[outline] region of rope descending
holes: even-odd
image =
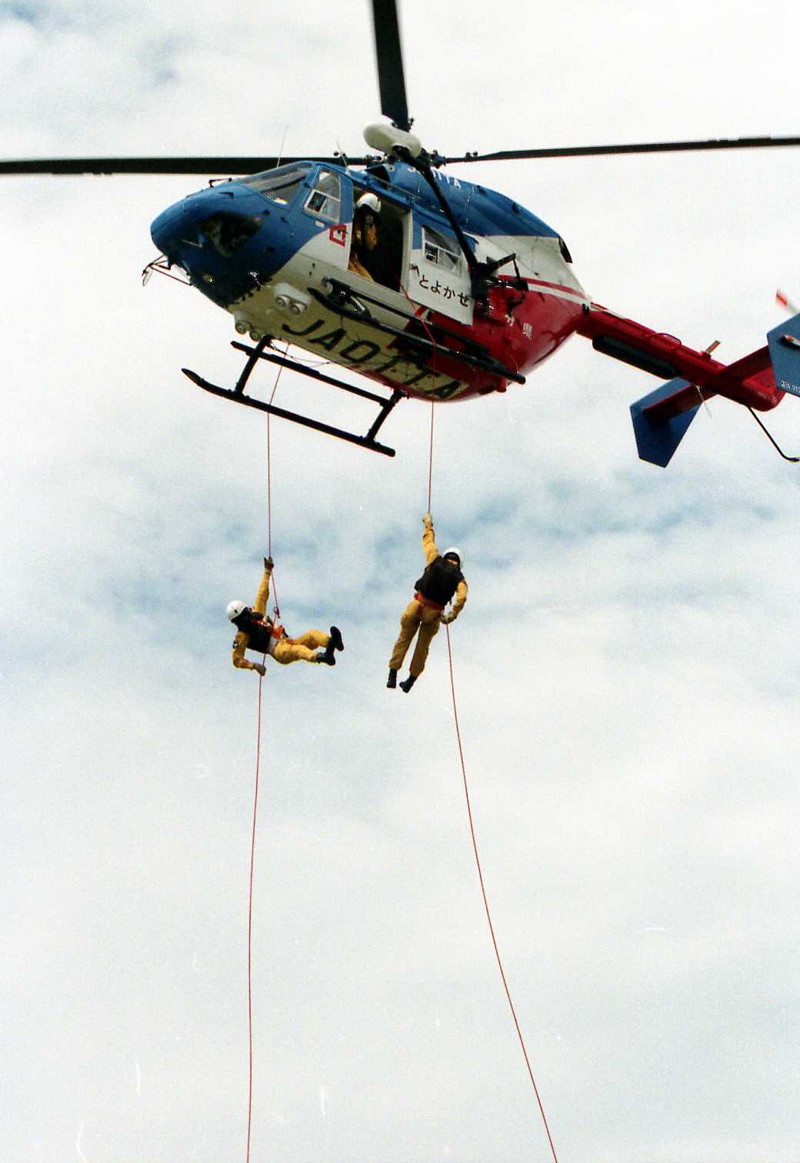
[[[453,715],[472,846],[486,918],[497,964],[529,1078],[547,1138],[554,1163],[558,1163],[558,1158],[543,1104],[535,1078],[505,972],[501,955],[493,924],[478,848],[459,722],[455,685],[450,626],[445,623]],[[431,405],[427,500],[427,512],[431,511],[434,446],[434,405],[432,400]]]
[[[248,1089],[246,1147],[246,1163],[250,1163],[253,1106],[254,1061],[253,1044],[253,1006],[252,961],[254,879],[260,770],[262,743],[262,704],[263,676],[259,673],[255,771],[250,854],[248,906],[247,957],[248,1035]],[[271,558],[272,552],[271,434],[269,413],[266,422],[266,480],[267,556]],[[272,589],[276,619],[280,617],[275,580],[273,574]],[[282,368],[279,368],[270,399],[270,405],[275,398]],[[265,654],[261,662],[266,660]]]

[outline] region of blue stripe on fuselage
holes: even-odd
[[[501,235],[522,236],[559,237],[558,233],[529,211],[503,194],[444,173],[440,170],[433,170],[434,179],[441,184],[442,193],[462,228],[469,233],[484,237]],[[434,194],[421,174],[405,162],[381,165],[373,174],[353,170],[347,171],[356,179],[370,186],[379,196],[386,187],[377,174],[386,174],[389,179],[392,193],[402,194],[412,204],[418,204],[438,214],[443,214]]]

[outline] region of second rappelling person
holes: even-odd
[[[239,599],[228,604],[227,617],[236,627],[237,631],[232,650],[233,667],[255,670],[261,675],[265,674],[265,664],[249,660],[245,655],[246,649],[270,656],[283,666],[299,660],[332,666],[336,663],[335,652],[345,649],[338,627],[332,626],[328,635],[316,629],[308,631],[294,638],[288,636],[283,626],[266,615],[270,579],[274,565],[271,557],[264,558],[264,569],[256,600],[251,608]]]
[[[432,516],[427,512],[423,517],[424,530],[422,544],[426,562],[426,569],[415,585],[415,596],[401,617],[400,632],[390,659],[387,688],[397,687],[397,672],[402,665],[409,646],[416,635],[417,639],[407,678],[398,685],[407,694],[424,669],[431,640],[438,631],[440,624],[448,624],[455,620],[466,602],[468,590],[466,581],[461,571],[461,552],[455,548],[449,548],[441,555],[436,545]],[[451,611],[445,614],[445,608],[453,598]]]

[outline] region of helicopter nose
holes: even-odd
[[[168,258],[188,247],[202,247],[208,243],[220,254],[232,254],[257,233],[262,224],[261,205],[246,193],[238,198],[234,189],[211,188],[188,196],[161,213],[151,224],[151,236],[155,244]]]
[[[151,225],[151,238],[161,253],[167,256],[175,251],[176,245],[184,232],[183,225],[183,202],[179,202],[168,208],[158,215]]]
[[[156,246],[172,265],[180,267],[189,275],[191,282],[220,304],[227,305],[252,288],[253,253],[250,244],[263,229],[267,215],[261,197],[231,182],[190,195],[164,210],[151,224],[151,236]]]

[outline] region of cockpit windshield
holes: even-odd
[[[287,205],[292,201],[300,186],[312,168],[312,163],[291,163],[241,179],[241,183],[262,193],[271,200],[282,205]]]

